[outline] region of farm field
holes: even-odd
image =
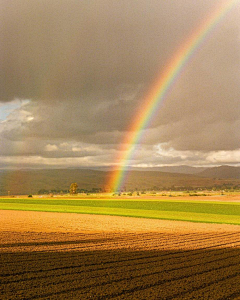
[[[157,197],[150,196],[130,198],[131,197],[103,197],[99,198],[89,197],[82,198],[72,197],[66,198],[62,197],[50,198],[41,198],[36,196],[33,198],[0,198],[0,209],[13,210],[35,211],[58,212],[72,213],[108,215],[125,216],[147,218],[175,220],[198,222],[235,224],[240,224],[240,196],[236,195],[223,197],[219,196],[203,197],[173,197],[175,198],[157,196]]]
[[[240,268],[240,227],[236,225],[196,223],[150,219],[78,214],[0,210],[0,299],[175,299],[209,299],[213,300],[240,299]]]

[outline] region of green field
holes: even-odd
[[[0,209],[5,210],[16,210],[35,211],[56,212],[90,214],[112,215],[121,216],[139,217],[159,219],[177,220],[197,222],[217,223],[236,224],[240,224],[240,203],[238,202],[217,201],[177,200],[150,200],[146,199],[142,200],[130,199],[132,200],[120,199],[114,200],[110,198],[108,199],[46,199],[34,198],[30,199],[10,198],[2,198],[0,201]]]

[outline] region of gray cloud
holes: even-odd
[[[81,100],[81,96],[85,93],[110,90],[121,84],[131,84],[150,83],[156,74],[176,50],[182,42],[202,20],[208,12],[218,1],[211,1],[201,0],[199,4],[195,2],[174,0],[170,2],[154,0],[147,4],[145,0],[137,1],[74,1],[58,0],[16,1],[3,1],[1,34],[2,41],[1,64],[4,77],[0,100],[4,101],[11,100],[15,97],[42,100],[66,100],[75,98]]]
[[[15,99],[29,99],[29,102],[14,110],[1,124],[0,135],[1,139],[0,153],[3,157],[12,156],[37,156],[48,159],[58,158],[71,157],[80,159],[78,164],[85,164],[81,158],[91,157],[91,164],[111,164],[119,146],[153,81],[166,67],[167,62],[185,40],[219,1],[187,1],[183,0],[161,1],[112,1],[38,0],[12,1],[2,0],[0,35],[1,41],[0,57],[1,63],[0,102],[6,103]],[[143,152],[136,154],[136,164],[146,163],[150,164],[182,162],[188,160],[180,156],[159,158],[155,153],[154,145],[163,144],[178,151],[202,152],[197,157],[188,153],[189,165],[193,159],[198,163],[202,160],[206,162],[207,153],[223,151],[234,151],[240,148],[240,30],[239,20],[240,8],[237,4],[234,9],[221,21],[184,69],[180,77],[162,104],[150,127],[146,132],[142,141]],[[70,148],[64,149],[59,146],[66,142]]]

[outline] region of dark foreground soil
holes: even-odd
[[[39,215],[44,221],[44,214],[30,213],[32,222],[28,221],[27,214],[22,213],[22,222],[12,211],[12,227],[6,221],[4,228],[0,232],[0,299],[137,299],[216,299],[220,300],[240,299],[240,228],[236,226],[221,226],[200,224],[197,231],[197,224],[172,222],[168,223],[157,220],[155,224],[157,229],[153,230],[151,220],[128,219],[125,224],[117,230],[117,222],[121,223],[124,218],[106,218],[107,222],[111,219],[115,229],[111,230],[111,226],[87,232],[80,228],[76,231],[66,231],[67,225],[60,231],[43,230],[39,227],[33,226],[35,217],[40,227]],[[61,219],[64,224],[65,214],[51,214]],[[0,217],[6,220],[7,212],[0,212]],[[131,226],[131,220],[134,227],[139,221],[139,226],[134,230]],[[87,229],[87,220],[92,221],[89,215],[84,223]],[[50,221],[48,213],[45,213],[46,217],[45,222]],[[147,228],[146,222],[150,222],[150,228]],[[72,217],[78,219],[81,215]],[[42,223],[42,228],[48,227]]]

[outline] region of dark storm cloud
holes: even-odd
[[[191,32],[205,14],[216,2],[201,1],[199,5],[190,1],[151,1],[147,3],[143,1],[84,1],[40,0],[33,1],[27,0],[19,1],[2,1],[1,30],[1,68],[4,75],[3,84],[1,88],[1,101],[10,101],[15,97],[50,101],[54,99],[60,100],[76,98],[80,100],[82,95],[93,91],[106,90],[110,93],[112,89],[121,84],[132,84],[147,83],[153,79],[155,74],[181,43]]]
[[[183,42],[206,17],[220,1],[164,0],[115,1],[107,0],[98,1],[52,0],[23,0],[14,1],[1,0],[0,59],[1,68],[0,101],[6,103],[15,99],[29,99],[29,102],[12,112],[1,125],[0,134],[1,138],[0,153],[4,155],[38,155],[44,157],[96,157],[95,163],[105,155],[104,162],[110,162],[112,158],[108,151],[115,151],[126,132],[152,82],[166,66],[167,62]],[[187,65],[158,112],[142,142],[146,150],[140,160],[152,163],[159,162],[160,158],[154,156],[154,150],[149,151],[149,146],[161,143],[180,151],[206,151],[235,150],[240,148],[240,41],[239,26],[240,9],[239,4],[221,21]],[[94,150],[75,151],[81,145],[94,145]],[[64,141],[73,145],[68,149],[62,149],[59,145]],[[165,162],[174,161],[178,158],[165,157]]]
[[[40,99],[58,99],[80,98],[83,93],[99,89],[108,89],[122,83],[135,84],[151,79],[155,72],[183,38],[186,33],[192,31],[188,24],[197,24],[195,17],[200,20],[201,12],[194,17],[195,13],[200,8],[183,1],[173,1],[170,5],[163,1],[152,1],[148,4],[144,1],[63,1],[59,0],[23,1],[2,1],[1,30],[1,65],[4,75],[3,86],[1,86],[1,101],[11,101],[14,97]],[[177,12],[181,8],[181,13]]]

